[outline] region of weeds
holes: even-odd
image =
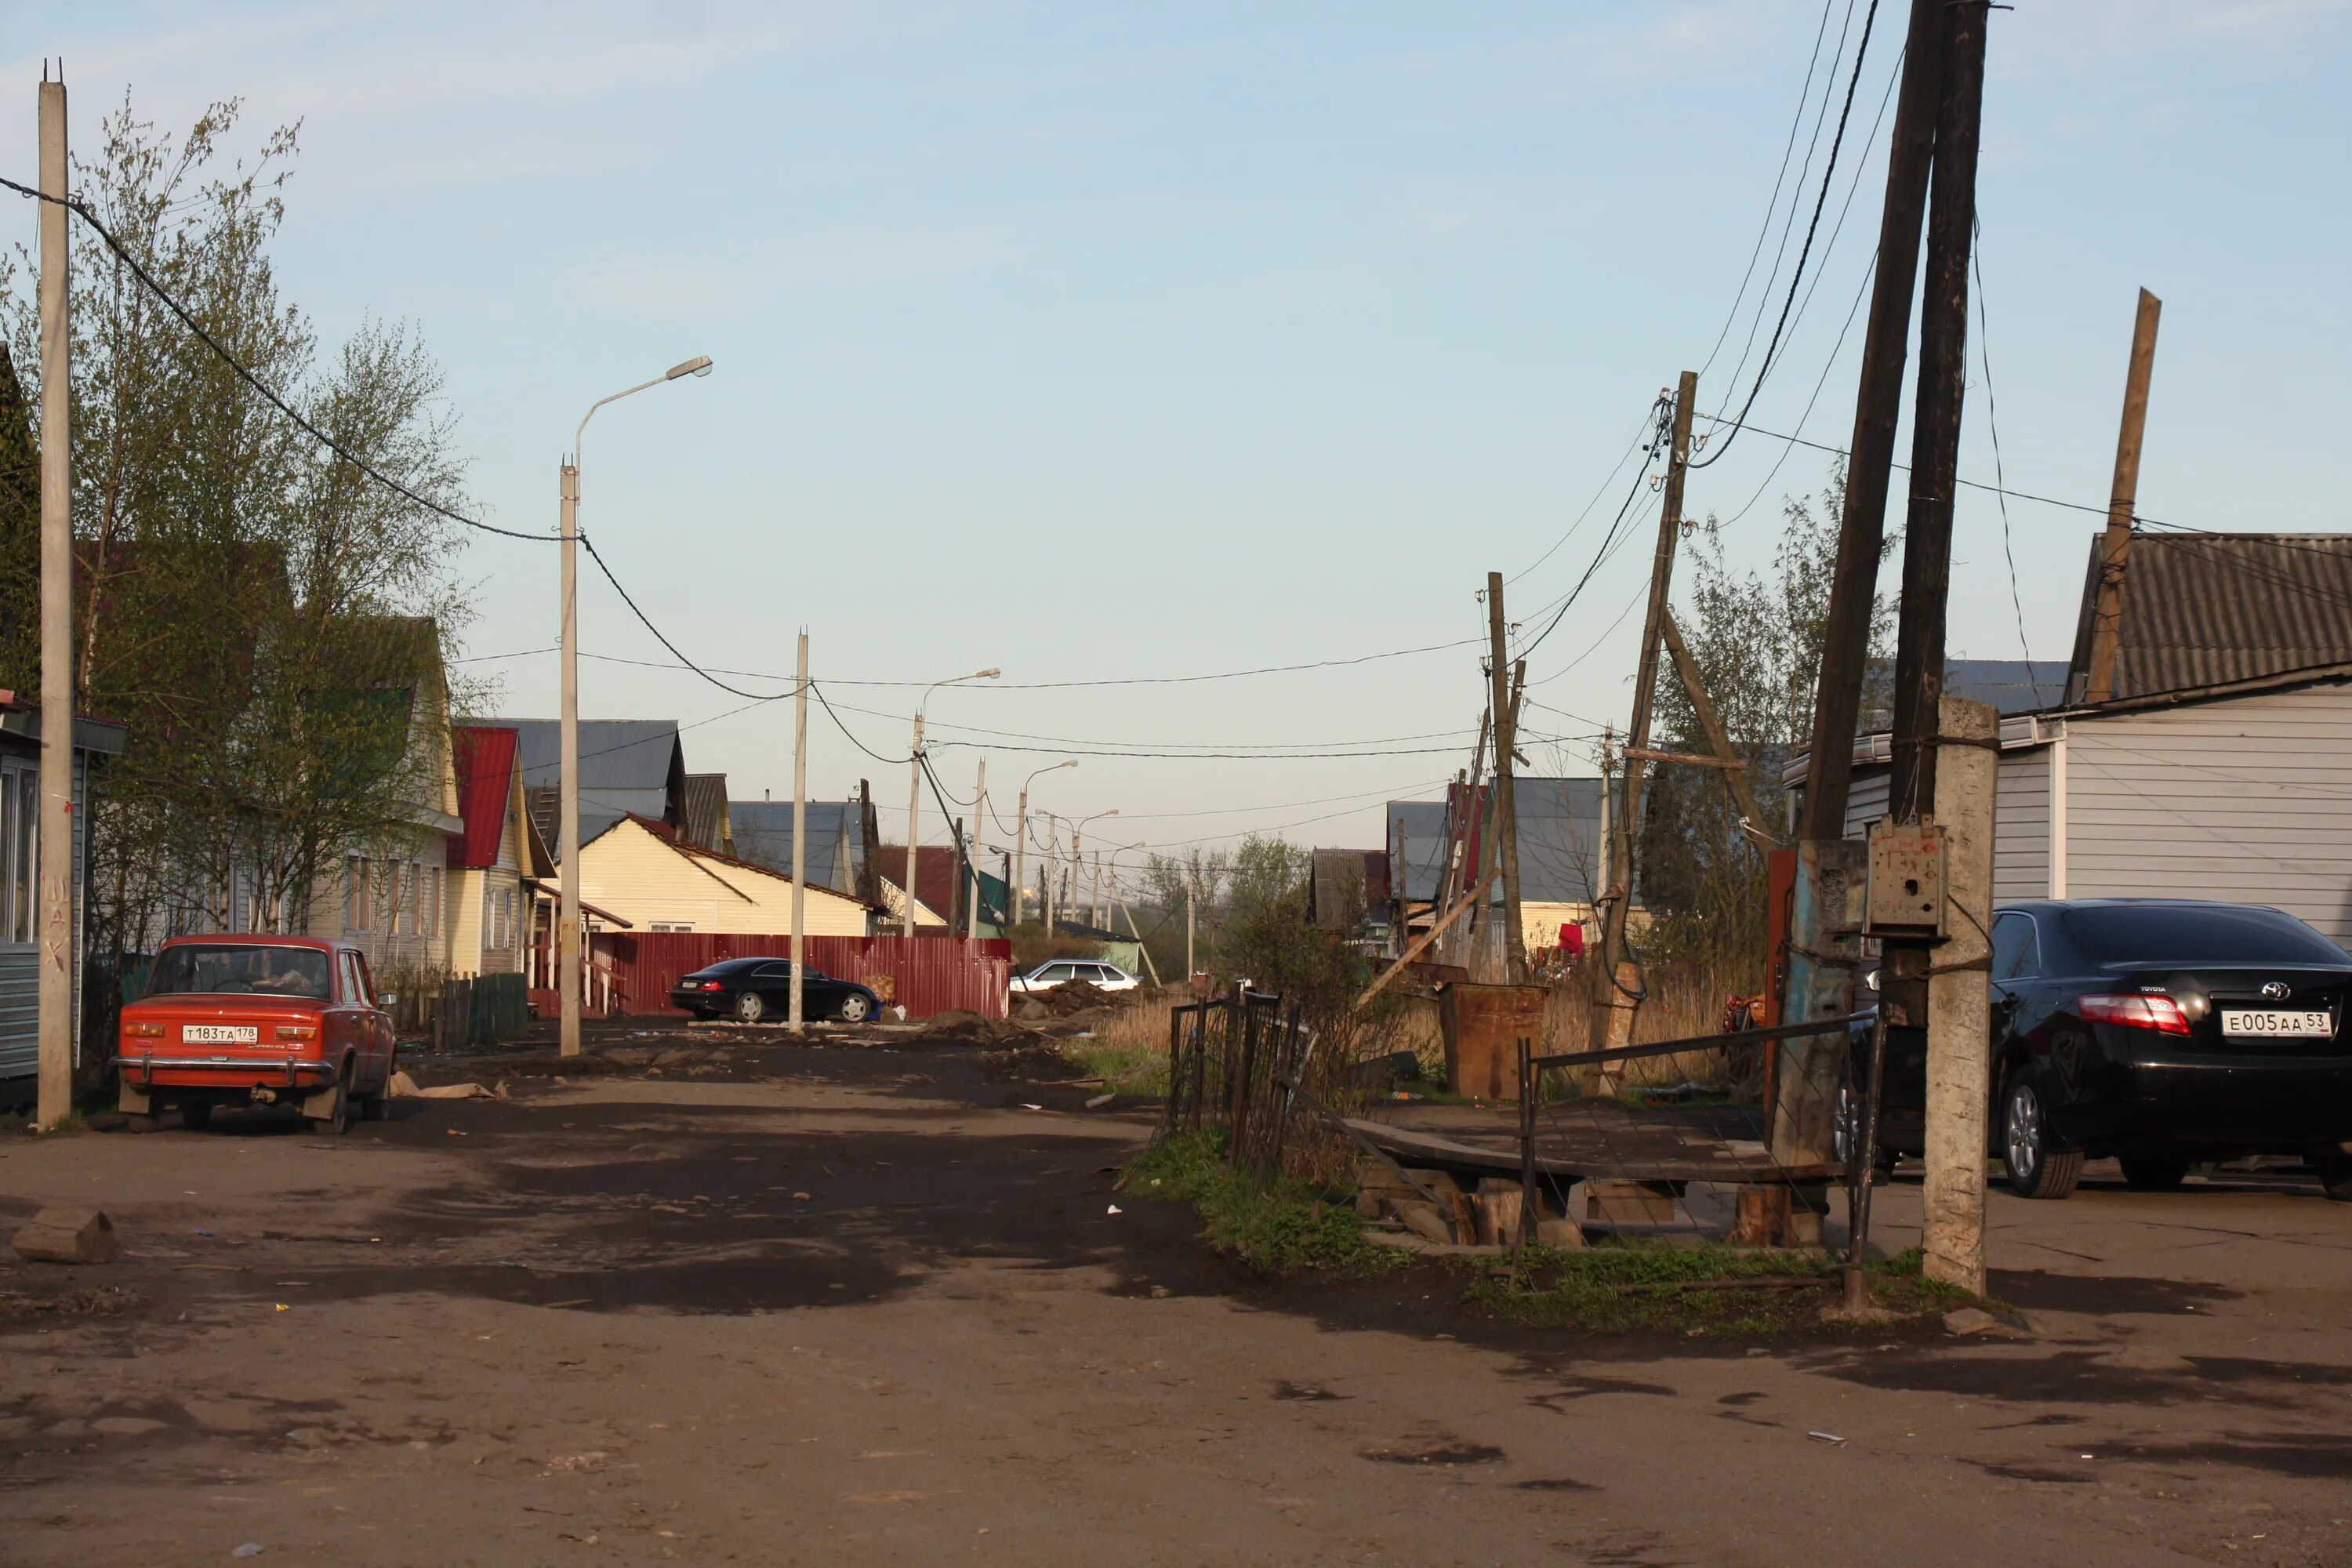
[[[1286,1276],[1314,1270],[1346,1279],[1370,1277],[1405,1265],[1407,1255],[1367,1240],[1350,1200],[1293,1179],[1237,1170],[1225,1163],[1223,1130],[1209,1130],[1163,1138],[1127,1167],[1119,1181],[1120,1190],[1134,1196],[1191,1204],[1205,1224],[1209,1244],[1268,1275]]]
[[[1526,1325],[1604,1331],[1659,1331],[1698,1337],[1795,1332],[1819,1328],[1821,1310],[1841,1284],[1841,1260],[1819,1254],[1755,1250],[1717,1246],[1679,1247],[1647,1238],[1609,1238],[1579,1251],[1533,1247],[1515,1270],[1488,1270],[1466,1291],[1465,1301],[1492,1315]],[[1913,1250],[1867,1266],[1875,1304],[1906,1317],[1918,1317],[1976,1302],[1964,1290],[1922,1278],[1918,1252]]]

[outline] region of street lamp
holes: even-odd
[[[1013,924],[1018,925],[1025,921],[1025,850],[1028,838],[1026,825],[1029,784],[1044,773],[1078,765],[1077,759],[1068,759],[1036,770],[1025,779],[1020,790],[1015,840],[1015,864],[1013,890]]]
[[[565,1057],[581,1055],[581,994],[584,980],[581,947],[582,928],[579,826],[579,778],[576,573],[577,510],[580,495],[580,459],[585,426],[597,410],[622,398],[682,376],[707,376],[714,366],[709,356],[697,356],[675,365],[664,374],[593,403],[577,427],[571,459],[562,465],[560,476],[561,764],[560,854],[561,912],[556,944],[556,984],[560,997],[560,1051]]]
[[[1074,827],[1073,839],[1073,896],[1076,890],[1076,879],[1084,874],[1082,843],[1083,830],[1087,824],[1105,816],[1118,816],[1118,808],[1111,808],[1079,820]],[[1089,923],[1093,919],[1099,894],[1099,875],[1097,874],[1089,901]]]
[[[929,695],[940,686],[969,680],[997,678],[1002,672],[993,667],[965,675],[943,679],[926,688],[915,710],[910,762],[910,789],[905,870],[903,934],[911,939],[915,931],[915,900],[919,812],[924,744],[924,711]]]

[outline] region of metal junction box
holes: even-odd
[[[1869,839],[1863,931],[1868,935],[1941,939],[1946,933],[1946,839],[1943,826],[1930,823],[1898,825],[1883,821],[1873,828]]]

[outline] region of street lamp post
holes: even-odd
[[[560,997],[560,1051],[565,1057],[581,1055],[581,1003],[584,980],[581,946],[582,926],[579,825],[576,551],[581,451],[586,423],[605,405],[682,376],[704,376],[713,369],[709,356],[697,356],[675,366],[662,375],[592,404],[577,428],[571,459],[562,466],[560,477],[561,765],[560,857],[561,905],[554,977]]]
[[[1085,874],[1082,845],[1083,832],[1087,825],[1106,816],[1114,816],[1118,814],[1117,808],[1111,808],[1078,821],[1074,827],[1072,847],[1072,879],[1071,895],[1074,900],[1077,891],[1077,879]],[[1090,896],[1088,910],[1090,923],[1094,916],[1094,898]],[[1099,877],[1093,893],[1099,894]]]
[[[1044,773],[1078,765],[1076,759],[1068,759],[1034,771],[1024,782],[1019,794],[1015,839],[1015,863],[1013,892],[1013,924],[1018,925],[1025,921],[1025,851],[1027,840],[1028,794],[1030,784]]]
[[[942,679],[926,688],[915,711],[910,762],[910,789],[905,868],[903,934],[909,939],[914,935],[918,830],[923,751],[924,711],[929,694],[940,686],[973,679],[996,678],[1002,671],[993,667],[969,674]]]

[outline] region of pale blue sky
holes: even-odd
[[[299,117],[306,146],[278,258],[282,287],[337,333],[369,311],[415,322],[446,368],[478,506],[506,527],[552,527],[557,459],[588,403],[699,352],[719,370],[601,413],[587,439],[583,524],[688,653],[709,664],[789,673],[794,628],[811,627],[816,669],[869,744],[904,755],[908,692],[845,682],[933,679],[994,663],[1011,682],[1182,674],[1365,654],[1477,635],[1484,573],[1526,568],[1595,493],[1658,389],[1708,357],[1762,220],[1822,11],[1820,4],[1555,4],[1549,5],[5,5],[24,97],[5,172],[28,179],[40,55],[65,58],[79,146],[121,94],[175,128],[214,96],[244,96],[252,129]],[[2348,314],[2342,287],[2352,8],[2339,0],[2026,0],[1994,19],[1980,198],[2002,456],[2013,487],[2096,503],[2105,497],[2135,288],[2166,299],[2140,510],[2205,528],[2342,529],[2332,464]],[[1311,673],[1184,686],[942,691],[931,706],[937,742],[959,723],[1106,742],[1393,742],[1453,752],[1319,761],[1087,760],[1039,784],[1041,808],[1122,812],[1103,841],[1160,843],[1286,825],[1300,842],[1378,844],[1380,797],[1417,794],[1463,763],[1484,696],[1472,648]],[[1805,435],[1843,442],[1857,342],[1830,357],[1874,243],[1885,131],[1871,134],[1907,7],[1884,0],[1846,154],[1868,154],[1859,196],[1756,420],[1789,431],[1830,365]],[[1647,538],[1614,556],[1533,664],[1548,702],[1622,723],[1641,591]],[[2010,516],[2032,653],[2066,656],[2092,517],[2013,502]],[[461,560],[481,599],[470,655],[549,647],[556,611],[551,552],[487,540]],[[1962,496],[1950,635],[1954,653],[2014,658],[2020,638],[1992,499]],[[692,729],[688,765],[729,772],[738,797],[790,790],[790,709],[778,704]],[[705,721],[741,704],[683,673],[588,664],[588,714]],[[1690,511],[1730,515],[1764,484],[1780,444],[1751,436],[1691,483]],[[897,822],[906,777],[862,758],[817,718],[812,785],[832,796],[867,774]],[[1797,452],[1731,533],[1740,559],[1769,558],[1782,491],[1818,489],[1825,459]],[[666,657],[593,580],[583,597],[584,650]],[[1522,614],[1567,590],[1613,500],[1508,597]],[[499,661],[506,712],[554,710],[554,658]],[[1992,477],[1982,386],[1971,389],[1964,474]],[[1063,753],[992,751],[991,780],[1007,812],[1018,775]],[[1743,320],[1699,395],[1707,410],[1727,404]],[[940,745],[940,774],[968,795],[975,752]],[[1537,748],[1539,763],[1584,772],[1580,748]]]

